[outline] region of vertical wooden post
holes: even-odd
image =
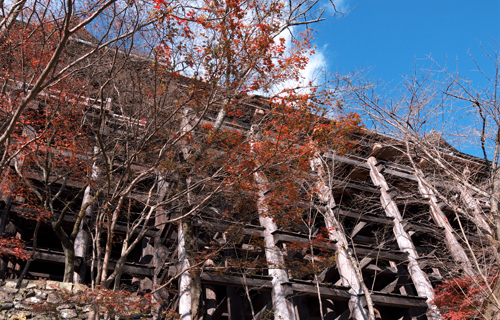
[[[317,187],[318,191],[318,195],[321,201],[326,204],[326,213],[324,214],[325,224],[329,231],[329,239],[337,242],[337,266],[342,281],[342,285],[350,287],[349,292],[350,296],[349,303],[349,309],[351,314],[351,318],[355,320],[363,320],[368,319],[368,315],[363,307],[364,303],[361,298],[363,294],[362,284],[359,279],[354,262],[350,259],[348,249],[349,251],[348,243],[341,225],[333,213],[332,208],[335,207],[335,201],[331,192],[330,186],[323,181],[323,166],[321,158],[318,154],[311,162],[311,167],[317,174],[319,178]]]
[[[153,277],[153,288],[155,289],[162,284],[161,283],[160,275],[162,271],[167,272],[163,267],[168,256],[168,248],[162,244],[162,236],[165,230],[168,228],[165,224],[167,220],[166,212],[161,205],[155,212],[155,226],[159,227],[154,237],[153,244],[154,248],[153,257],[154,272]],[[157,172],[156,176],[157,176],[158,203],[163,201],[168,190],[169,184],[162,175]],[[158,313],[164,310],[167,306],[169,295],[167,289],[161,289],[155,292],[154,297],[155,301],[159,304]]]
[[[410,236],[408,234],[404,229],[402,217],[397,206],[388,192],[389,187],[383,175],[382,175],[377,167],[377,160],[373,157],[371,157],[367,160],[370,167],[370,175],[374,184],[380,188],[381,194],[380,198],[387,217],[393,218],[394,225],[393,232],[400,249],[408,254],[408,270],[413,282],[419,296],[428,298],[426,300],[429,310],[428,319],[441,319],[436,306],[432,302],[435,296],[433,288],[426,274],[423,272],[418,263],[418,254]]]
[[[269,215],[266,200],[266,195],[269,191],[269,183],[265,175],[260,171],[254,172],[254,179],[257,185],[258,191],[258,196],[257,205],[260,225],[265,228],[264,232],[265,252],[268,268],[269,275],[272,276],[272,295],[274,315],[275,319],[286,320],[296,320],[295,313],[293,306],[287,299],[287,294],[286,287],[282,285],[288,282],[288,275],[287,271],[281,268],[284,261],[281,250],[275,245],[273,232],[277,230],[277,225]],[[255,127],[252,128],[253,139],[255,139]]]
[[[211,285],[206,285],[204,286],[205,296],[204,294],[205,302],[206,314],[205,319],[208,320],[213,320],[213,316],[215,311],[217,307],[217,300],[216,295],[215,286]]]
[[[191,320],[192,316],[192,301],[193,303],[191,288],[192,284],[192,280],[188,270],[190,266],[188,254],[186,247],[186,235],[189,242],[189,233],[185,235],[185,228],[191,228],[190,221],[189,219],[184,219],[179,222],[178,237],[178,258],[181,265],[181,271],[182,273],[179,278],[179,314],[183,320]],[[184,134],[190,132],[193,128],[190,122],[189,110],[187,109],[182,110],[181,126],[180,131]],[[183,160],[187,160],[189,157],[189,146],[184,143],[181,147],[182,156]],[[186,184],[182,187],[188,188],[189,181],[189,177],[182,176],[184,177],[179,177],[180,180],[185,179],[179,183]],[[188,206],[190,199],[189,192],[182,201],[186,202],[181,205],[181,207]],[[183,210],[181,210],[181,215],[183,214]]]
[[[235,287],[228,286],[226,290],[227,294],[227,301],[228,307],[227,305],[229,316],[229,320],[237,320],[244,319],[243,311],[242,307],[241,298],[239,294],[238,293],[238,289],[239,288]]]
[[[308,320],[310,319],[308,306],[306,303],[306,296],[296,296],[292,298],[292,299],[295,309],[296,317],[297,315],[297,320]]]
[[[182,223],[179,223],[178,234],[178,258],[181,265],[181,271],[182,273],[179,278],[179,313],[180,317],[184,320],[191,320],[191,278],[188,271],[186,271],[189,267],[189,262],[185,247],[185,242],[183,230]]]
[[[264,232],[265,252],[266,258],[268,265],[269,275],[272,276],[272,287],[273,307],[276,319],[291,320],[295,320],[295,313],[290,303],[287,299],[287,293],[285,288],[282,284],[288,282],[288,276],[287,271],[280,268],[283,264],[284,261],[281,250],[275,245],[274,240],[273,232],[277,230],[277,227],[274,221],[269,217],[265,194],[268,192],[268,183],[266,177],[260,172],[256,172],[254,176],[258,186],[259,192],[258,202],[259,222],[265,228]]]
[[[445,215],[439,207],[437,198],[431,188],[427,187],[422,179],[423,174],[421,171],[414,174],[417,177],[420,194],[425,198],[429,200],[431,215],[436,225],[444,229],[445,239],[446,244],[453,258],[468,276],[472,276],[475,274],[470,261],[467,255],[455,236],[454,231]]]

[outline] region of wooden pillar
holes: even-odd
[[[381,202],[387,216],[393,219],[394,224],[393,231],[397,242],[400,249],[408,254],[408,270],[413,282],[419,296],[428,298],[426,300],[429,310],[428,319],[437,319],[441,318],[436,306],[432,302],[435,296],[433,288],[426,274],[423,272],[418,263],[418,254],[410,236],[408,234],[404,229],[402,217],[397,206],[388,192],[389,187],[384,177],[380,172],[377,166],[377,160],[373,157],[371,157],[367,160],[370,167],[370,175],[374,184],[380,188],[381,194]]]
[[[352,319],[357,320],[363,320],[368,319],[368,315],[363,307],[365,303],[362,298],[363,294],[363,290],[359,275],[360,270],[356,271],[356,266],[350,256],[348,241],[345,236],[342,226],[333,213],[332,208],[335,207],[335,201],[332,194],[330,186],[324,182],[323,166],[321,158],[318,154],[311,162],[312,169],[317,173],[319,178],[317,187],[318,191],[318,195],[321,201],[326,204],[326,213],[324,214],[325,224],[329,231],[329,239],[333,241],[337,242],[337,257],[336,261],[341,279],[342,285],[350,287],[349,292],[350,298],[348,304]]]
[[[181,265],[181,271],[182,273],[179,278],[179,313],[180,317],[184,320],[191,320],[191,297],[190,293],[191,287],[191,278],[188,271],[186,271],[189,267],[189,262],[186,251],[185,246],[185,241],[183,232],[182,223],[179,223],[178,234],[178,258]]]
[[[473,212],[473,219],[478,228],[480,233],[491,235],[492,231],[490,226],[485,220],[481,209],[479,204],[475,198],[473,198],[469,191],[463,186],[459,184],[460,194],[461,192],[461,197],[467,208]]]
[[[486,237],[490,243],[494,243],[495,241],[492,230],[490,226],[484,218],[484,215],[479,203],[463,185],[458,185],[461,193],[461,197],[467,208],[472,211],[471,219],[476,225],[478,229],[479,234]],[[497,250],[495,249],[491,251],[498,263],[500,263],[500,256]]]
[[[260,171],[254,172],[254,179],[257,185],[258,191],[258,196],[257,205],[260,225],[265,228],[264,232],[265,254],[268,266],[268,270],[269,274],[272,278],[272,298],[274,315],[275,319],[286,320],[296,320],[295,311],[291,302],[287,300],[288,293],[284,284],[288,282],[288,274],[286,270],[280,268],[284,263],[282,252],[275,244],[274,239],[273,232],[277,230],[277,226],[273,219],[269,216],[266,201],[266,195],[269,191],[268,187],[269,183],[265,175]],[[255,137],[255,127],[252,127],[253,140]]]
[[[186,240],[183,225],[185,225],[188,229],[188,221],[181,220],[179,224],[178,233],[178,257],[181,268],[181,274],[179,278],[179,315],[184,320],[191,320],[192,316],[192,305],[191,288],[192,284],[191,277],[188,270],[190,266],[188,255],[186,248]],[[192,130],[190,111],[188,108],[181,111],[181,119],[180,130],[181,134],[186,134]],[[182,160],[187,160],[189,157],[190,149],[188,144],[183,141],[181,143]],[[190,195],[189,192],[183,201],[188,202],[182,204],[182,207],[190,203]],[[185,177],[186,181],[182,183],[186,183],[185,188],[189,189],[189,177]],[[183,211],[181,210],[180,214],[182,215]]]
[[[445,215],[439,207],[437,198],[431,188],[427,187],[422,178],[424,174],[419,169],[415,175],[418,181],[419,191],[423,197],[429,200],[431,215],[436,225],[444,229],[445,239],[446,244],[455,262],[459,264],[460,268],[469,276],[473,276],[475,274],[470,261],[467,255],[455,236],[454,231]]]
[[[228,286],[226,290],[227,298],[227,305],[229,317],[229,320],[243,320],[244,318],[243,310],[242,308],[241,297],[238,292],[238,288],[234,287]]]
[[[306,303],[306,296],[296,296],[292,298],[292,300],[294,305],[295,311],[297,318],[297,320],[309,320],[310,318],[308,305]]]
[[[254,175],[258,186],[259,192],[258,204],[257,204],[259,215],[259,223],[265,228],[264,232],[265,252],[266,258],[268,265],[269,275],[272,276],[272,284],[273,310],[277,319],[290,320],[295,319],[295,313],[290,303],[287,299],[287,294],[285,286],[282,285],[288,281],[288,275],[286,270],[279,268],[284,262],[281,250],[275,245],[274,240],[273,232],[277,230],[277,226],[273,220],[268,214],[268,209],[266,203],[266,198],[265,194],[269,191],[267,187],[268,183],[262,172],[256,172]]]

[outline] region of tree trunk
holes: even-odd
[[[29,258],[27,260],[22,272],[19,277],[16,288],[20,290],[22,283],[22,281],[26,274],[33,259],[33,257],[36,251],[37,245],[38,232],[41,224],[41,220],[38,220],[33,234],[33,244],[32,251]]]
[[[11,196],[7,196],[6,203],[4,208],[1,213],[0,218],[0,237],[3,237],[8,222],[8,218],[10,210],[12,198]],[[0,279],[3,279],[6,271],[7,265],[7,259],[3,257],[0,257]]]
[[[18,0],[13,3],[13,4],[11,8],[7,14],[6,17],[4,17],[0,23],[0,39],[3,39],[8,30],[10,29],[17,19],[17,18],[23,9],[26,2],[26,0]],[[3,0],[2,3],[3,5]]]
[[[370,167],[370,175],[374,184],[380,188],[381,194],[381,202],[387,216],[393,219],[394,224],[393,231],[400,250],[408,253],[408,270],[413,282],[419,296],[428,298],[426,301],[429,309],[428,318],[430,319],[441,319],[441,316],[433,302],[435,296],[433,288],[426,274],[423,272],[418,263],[418,254],[412,242],[411,238],[404,229],[402,217],[397,206],[392,199],[388,192],[389,187],[385,179],[376,166],[378,161],[373,157],[371,157],[367,160]]]
[[[74,246],[69,246],[71,247],[63,247],[65,256],[65,264],[63,278],[63,282],[72,282],[73,280],[74,269],[75,257]]]
[[[82,265],[80,267],[80,272],[74,274],[74,283],[83,283],[85,278],[86,268],[86,258],[88,253],[89,241],[90,236],[84,229],[84,225],[85,219],[80,222],[79,230],[74,242],[75,250],[75,256],[80,257],[82,261]],[[92,200],[91,186],[90,185],[86,187],[82,201],[82,207],[87,203]],[[85,209],[85,216],[87,219],[87,221],[92,219],[94,206],[90,205]],[[99,173],[99,169],[96,163],[94,161],[92,168],[91,179],[96,180]],[[99,153],[99,148],[94,147],[94,156]]]
[[[74,243],[75,257],[81,258],[83,265],[86,258],[89,240],[89,236],[84,229],[84,221],[82,221],[79,227],[79,231],[75,239]],[[74,283],[83,283],[85,275],[85,269],[80,268],[80,272],[75,272],[73,278]],[[90,186],[87,186],[84,195],[83,199],[82,204],[83,205],[88,202],[92,198],[90,192]],[[90,217],[92,213],[92,209],[90,205],[86,209],[86,216]]]

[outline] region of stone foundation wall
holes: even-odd
[[[20,320],[31,319],[87,319],[90,313],[94,313],[91,305],[83,305],[66,301],[62,298],[65,292],[66,296],[75,296],[83,294],[89,288],[84,285],[53,281],[33,280],[23,280],[22,285],[20,289],[16,289],[17,279],[10,281],[0,281],[0,319],[16,319]],[[138,314],[130,314],[125,317],[119,317],[120,319],[125,318],[131,319],[132,318],[139,319],[150,318],[152,315]],[[127,300],[139,300],[142,298],[131,295]],[[41,306],[47,310],[39,310],[38,306]]]

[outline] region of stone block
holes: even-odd
[[[36,293],[34,289],[29,289],[24,292],[24,297],[27,298],[33,297],[37,294]]]
[[[29,304],[35,304],[43,302],[43,299],[38,298],[35,296],[31,297],[26,300]]]
[[[44,289],[49,290],[55,290],[59,288],[60,286],[60,282],[56,281],[55,281],[50,280],[46,281],[46,288]]]
[[[45,292],[37,289],[35,290],[36,294],[35,297],[39,298],[40,299],[46,299],[48,295],[49,294]]]
[[[71,309],[62,309],[60,312],[60,317],[64,319],[69,319],[76,318],[77,316],[77,314],[75,310]]]
[[[82,291],[88,290],[88,287],[86,285],[80,284],[74,284],[73,287],[73,292]]]
[[[59,285],[60,288],[63,289],[70,291],[72,290],[73,286],[74,285],[70,282],[60,282]]]
[[[29,289],[45,289],[46,283],[46,281],[40,280],[30,280],[27,285],[26,288]]]
[[[47,302],[50,303],[57,303],[61,302],[61,299],[56,295],[52,293],[49,293],[47,297]]]
[[[0,310],[9,310],[13,308],[14,308],[14,304],[11,302],[2,302],[4,303],[0,303]]]
[[[64,309],[74,309],[75,307],[75,305],[73,304],[62,304],[60,305],[56,308],[56,309],[60,311]]]
[[[14,304],[14,308],[20,310],[28,310],[30,307],[23,302],[14,301],[13,304]]]
[[[3,286],[2,291],[8,294],[16,294],[20,291],[17,289],[8,287],[4,287]]]
[[[4,285],[5,288],[16,288],[17,284],[17,281],[9,280],[5,282]]]

